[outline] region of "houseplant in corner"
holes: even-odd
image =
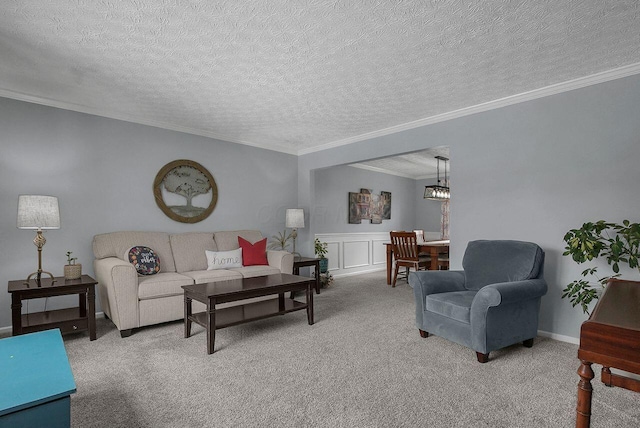
[[[77,257],[71,257],[72,253],[71,251],[67,251],[66,255],[67,257],[68,264],[63,267],[64,274],[64,278],[68,280],[77,279],[81,278],[82,272],[82,264],[76,263]]]
[[[328,260],[326,257],[328,250],[328,244],[320,241],[318,238],[315,238],[314,245],[314,249],[315,253],[320,259],[320,273],[326,273],[328,269]]]
[[[593,300],[597,299],[609,280],[620,276],[620,265],[626,265],[630,268],[640,270],[639,262],[640,256],[640,224],[625,220],[620,224],[601,221],[584,223],[580,229],[572,229],[565,234],[564,239],[567,245],[563,255],[570,255],[575,262],[579,264],[599,258],[604,257],[613,270],[614,274],[600,278],[597,273],[597,267],[592,267],[584,270],[581,275],[583,279],[576,280],[567,285],[563,291],[562,298],[568,298],[574,307],[580,305],[584,313],[589,313],[588,306]],[[595,284],[586,279],[590,277],[596,278]]]

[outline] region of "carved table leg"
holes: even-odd
[[[576,428],[586,428],[590,426],[592,391],[593,389],[590,381],[594,378],[594,373],[591,367],[592,362],[581,361],[581,364],[577,372],[581,378],[578,384],[578,389],[576,413]]]

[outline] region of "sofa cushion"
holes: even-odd
[[[208,266],[205,251],[217,251],[217,247],[213,238],[213,233],[207,232],[189,232],[185,233],[175,234],[170,235],[170,242],[175,264],[176,272],[184,272],[200,270],[206,270]]]
[[[196,284],[229,280],[237,279],[241,279],[242,275],[238,272],[223,269],[221,270],[202,270],[187,272],[182,272],[183,275],[188,276],[192,278]]]
[[[239,236],[250,242],[256,242],[262,239],[263,237],[260,231],[254,230],[239,230],[235,231],[223,231],[214,233],[214,238],[218,251],[225,251],[237,249],[239,248],[238,237]]]
[[[242,251],[242,266],[265,265],[269,265],[266,253],[267,238],[258,241],[253,244],[239,236],[238,238],[238,242]]]
[[[254,266],[247,266],[238,268],[230,269],[230,271],[236,272],[241,274],[245,278],[260,276],[275,274],[281,273],[278,268],[266,265],[256,265]]]
[[[162,261],[161,272],[174,272],[176,271],[168,233],[162,232],[143,232],[121,231],[95,235],[93,239],[93,251],[96,259],[102,259],[108,257],[116,257],[121,260],[127,261],[124,257],[125,252],[133,246],[146,246],[153,249]]]
[[[239,248],[235,250],[225,251],[205,251],[206,256],[208,264],[207,270],[227,269],[231,268],[242,267],[242,250],[243,249]]]
[[[126,260],[133,265],[139,275],[143,275],[144,276],[157,274],[160,270],[160,259],[151,248],[144,246],[134,246],[127,251],[125,255]]]
[[[448,318],[452,318],[458,321],[466,323],[470,323],[470,311],[473,300],[477,292],[472,290],[467,291],[460,291],[443,293],[431,294],[426,297],[426,311],[433,312]]]
[[[189,285],[194,283],[194,280],[190,277],[173,272],[174,273],[160,273],[156,275],[143,277],[139,277],[138,298],[141,300],[157,298],[178,295],[182,295],[184,290],[180,287],[184,285]]]

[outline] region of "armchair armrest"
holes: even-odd
[[[490,284],[480,289],[476,295],[472,304],[472,312],[474,311],[474,307],[485,308],[502,304],[512,303],[541,297],[547,293],[547,285],[545,279],[531,279],[529,280]]]
[[[107,313],[119,330],[126,330],[138,327],[139,312],[138,297],[138,278],[137,273],[133,265],[115,257],[106,257],[108,258],[94,260],[94,271],[96,275],[102,308]]]
[[[290,274],[293,272],[293,266],[294,258],[293,254],[286,251],[278,250],[267,250],[267,259],[270,266],[280,269],[281,273],[285,273]]]
[[[547,292],[547,284],[543,278],[528,280],[490,284],[480,289],[474,298],[471,307],[470,317],[472,332],[471,336],[472,348],[478,352],[486,354],[490,351],[513,343],[513,337],[520,337],[524,340],[530,339],[536,335],[538,317],[539,299]],[[492,326],[489,330],[488,318],[493,318]],[[514,313],[518,314],[517,318],[518,322],[514,324]]]
[[[425,308],[425,300],[428,295],[433,294],[454,291],[460,291],[464,290],[465,276],[463,271],[418,271],[409,273],[409,285],[413,288],[416,307],[416,325],[420,330],[424,330],[423,321],[423,312]]]
[[[464,286],[465,278],[464,271],[452,271],[446,270],[444,271],[423,271],[411,272],[409,276],[409,285],[414,289],[414,293],[420,292],[423,297],[432,294],[465,290]]]

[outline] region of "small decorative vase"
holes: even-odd
[[[320,273],[326,273],[328,269],[328,259],[326,258],[321,258],[320,261],[319,266],[320,264]]]
[[[68,280],[77,279],[81,278],[82,272],[82,265],[80,264],[76,264],[72,265],[65,265],[64,268],[64,278]]]

